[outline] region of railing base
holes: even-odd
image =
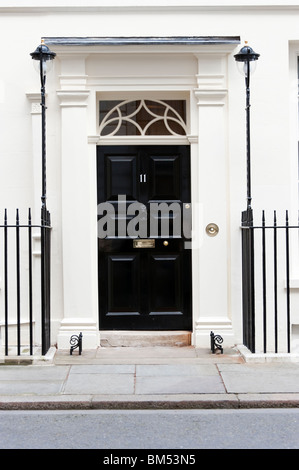
[[[21,347],[21,355],[17,355],[17,347],[11,346],[8,349],[8,355],[5,355],[5,348],[3,347],[0,348],[0,364],[11,365],[20,365],[41,364],[46,363],[48,364],[53,362],[56,352],[56,347],[50,347],[48,351],[45,355],[42,355],[41,348],[39,347],[34,347],[32,356],[28,352],[28,346]]]
[[[271,363],[275,362],[280,363],[287,363],[294,362],[299,363],[299,353],[252,353],[246,346],[242,345],[237,345],[236,348],[246,363]]]

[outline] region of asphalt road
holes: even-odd
[[[162,411],[146,410],[126,411],[122,410],[56,411],[0,411],[0,449],[8,449],[127,449],[142,449],[146,450],[155,449],[165,450],[170,449],[299,449],[299,409],[255,409],[251,410],[168,410]]]

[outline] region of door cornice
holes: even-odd
[[[173,136],[118,136],[104,137],[97,135],[89,135],[88,138],[88,143],[96,145],[161,145],[186,145],[198,142],[198,135],[177,136],[179,137]]]

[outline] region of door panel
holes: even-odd
[[[180,176],[179,157],[176,155],[162,156],[164,155],[150,155],[149,160],[149,164],[148,175],[149,179],[148,192],[148,201],[179,201],[181,196],[180,185]]]
[[[180,274],[181,270],[180,263],[180,254],[160,254],[158,255],[151,255],[149,260],[151,281],[150,298],[150,314],[156,314],[170,312],[173,314],[182,314],[181,296],[181,289]]]
[[[140,269],[139,264],[139,255],[118,255],[107,255],[107,282],[108,304],[108,308],[107,315],[118,315],[130,313],[130,315],[140,313],[139,302],[140,295],[139,282],[139,273]]]
[[[178,226],[183,227],[182,218],[183,208],[190,205],[190,165],[189,146],[110,146],[98,148],[97,162],[98,180],[98,204],[110,202],[114,212],[110,218],[116,225],[114,232],[108,230],[106,238],[98,238],[99,295],[100,329],[166,330],[191,329],[191,250],[185,248],[186,237],[182,230],[177,230]],[[139,227],[145,222],[145,231],[136,245],[128,232],[131,223]],[[151,211],[153,203],[160,209],[162,204],[166,210]],[[135,206],[139,217],[134,220]],[[154,231],[151,230],[153,221],[157,224]],[[121,233],[118,229],[119,223],[123,223]],[[188,214],[190,224],[191,208]],[[169,225],[169,231],[164,229]],[[173,227],[177,229],[174,235]],[[104,217],[102,213],[98,218]]]
[[[123,156],[106,156],[105,167],[106,193],[106,200],[109,201],[117,200],[118,195],[126,195],[128,200],[138,200],[136,180],[137,174],[137,159],[135,155],[129,156]]]

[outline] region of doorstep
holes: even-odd
[[[100,333],[100,346],[105,347],[182,347],[191,346],[191,331],[112,331],[106,331],[102,330]]]

